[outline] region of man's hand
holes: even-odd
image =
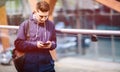
[[[43,42],[41,41],[37,41],[37,46],[38,48],[42,48],[43,46]]]
[[[51,48],[52,42],[50,41],[48,41],[44,44],[42,45],[44,45],[43,48]]]
[[[52,42],[50,41],[46,41],[48,42],[44,43],[40,41],[37,42],[37,47],[40,48],[51,48]]]

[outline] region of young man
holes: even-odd
[[[55,72],[54,67],[54,61],[51,56],[49,51],[55,49],[56,47],[56,36],[54,24],[50,21],[48,19],[50,8],[48,3],[44,1],[41,1],[36,4],[36,9],[30,17],[29,20],[25,20],[20,26],[18,31],[17,38],[15,41],[15,48],[17,48],[17,50],[25,53],[25,59],[23,68],[24,72]]]

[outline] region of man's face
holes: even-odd
[[[47,12],[43,12],[39,10],[40,11],[36,11],[35,16],[36,14],[36,18],[38,22],[39,23],[43,23],[48,19],[49,11]]]

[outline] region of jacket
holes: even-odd
[[[18,32],[17,37],[14,43],[16,48],[18,48],[16,49],[25,53],[25,63],[24,67],[26,71],[27,72],[32,72],[33,69],[33,72],[40,72],[45,69],[48,68],[50,68],[52,64],[53,65],[54,65],[54,61],[51,56],[49,52],[49,50],[51,50],[55,49],[57,45],[56,42],[56,38],[55,27],[53,23],[51,21],[47,20],[45,22],[45,26],[42,25],[44,24],[37,24],[37,22],[33,17],[33,15],[31,15],[29,19],[30,20],[26,20],[22,23],[20,25]],[[38,48],[37,45],[37,41],[41,41],[45,42],[48,41],[52,41],[52,45],[51,48],[46,49]],[[29,33],[28,32],[29,36],[29,38],[27,41],[27,37],[26,35],[28,31]],[[27,32],[26,29],[28,26],[27,24],[29,23],[29,29]],[[31,70],[29,71],[26,70]]]

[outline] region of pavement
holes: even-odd
[[[75,57],[66,57],[62,58],[55,62],[55,66],[56,72],[120,72],[120,63],[108,62],[103,61],[91,60],[81,58]],[[13,66],[13,62],[11,65],[0,65],[0,72],[17,72],[15,69],[14,64]]]
[[[120,63],[115,63],[115,62],[105,62],[106,61],[88,60],[88,59],[83,59],[83,58],[76,58],[76,57],[67,57],[59,60],[58,62],[56,62],[56,70],[58,70],[58,72],[67,72],[68,71],[68,72],[120,72]],[[61,69],[61,71],[59,71]],[[60,69],[57,68],[60,68]],[[63,68],[63,71],[62,71]]]

